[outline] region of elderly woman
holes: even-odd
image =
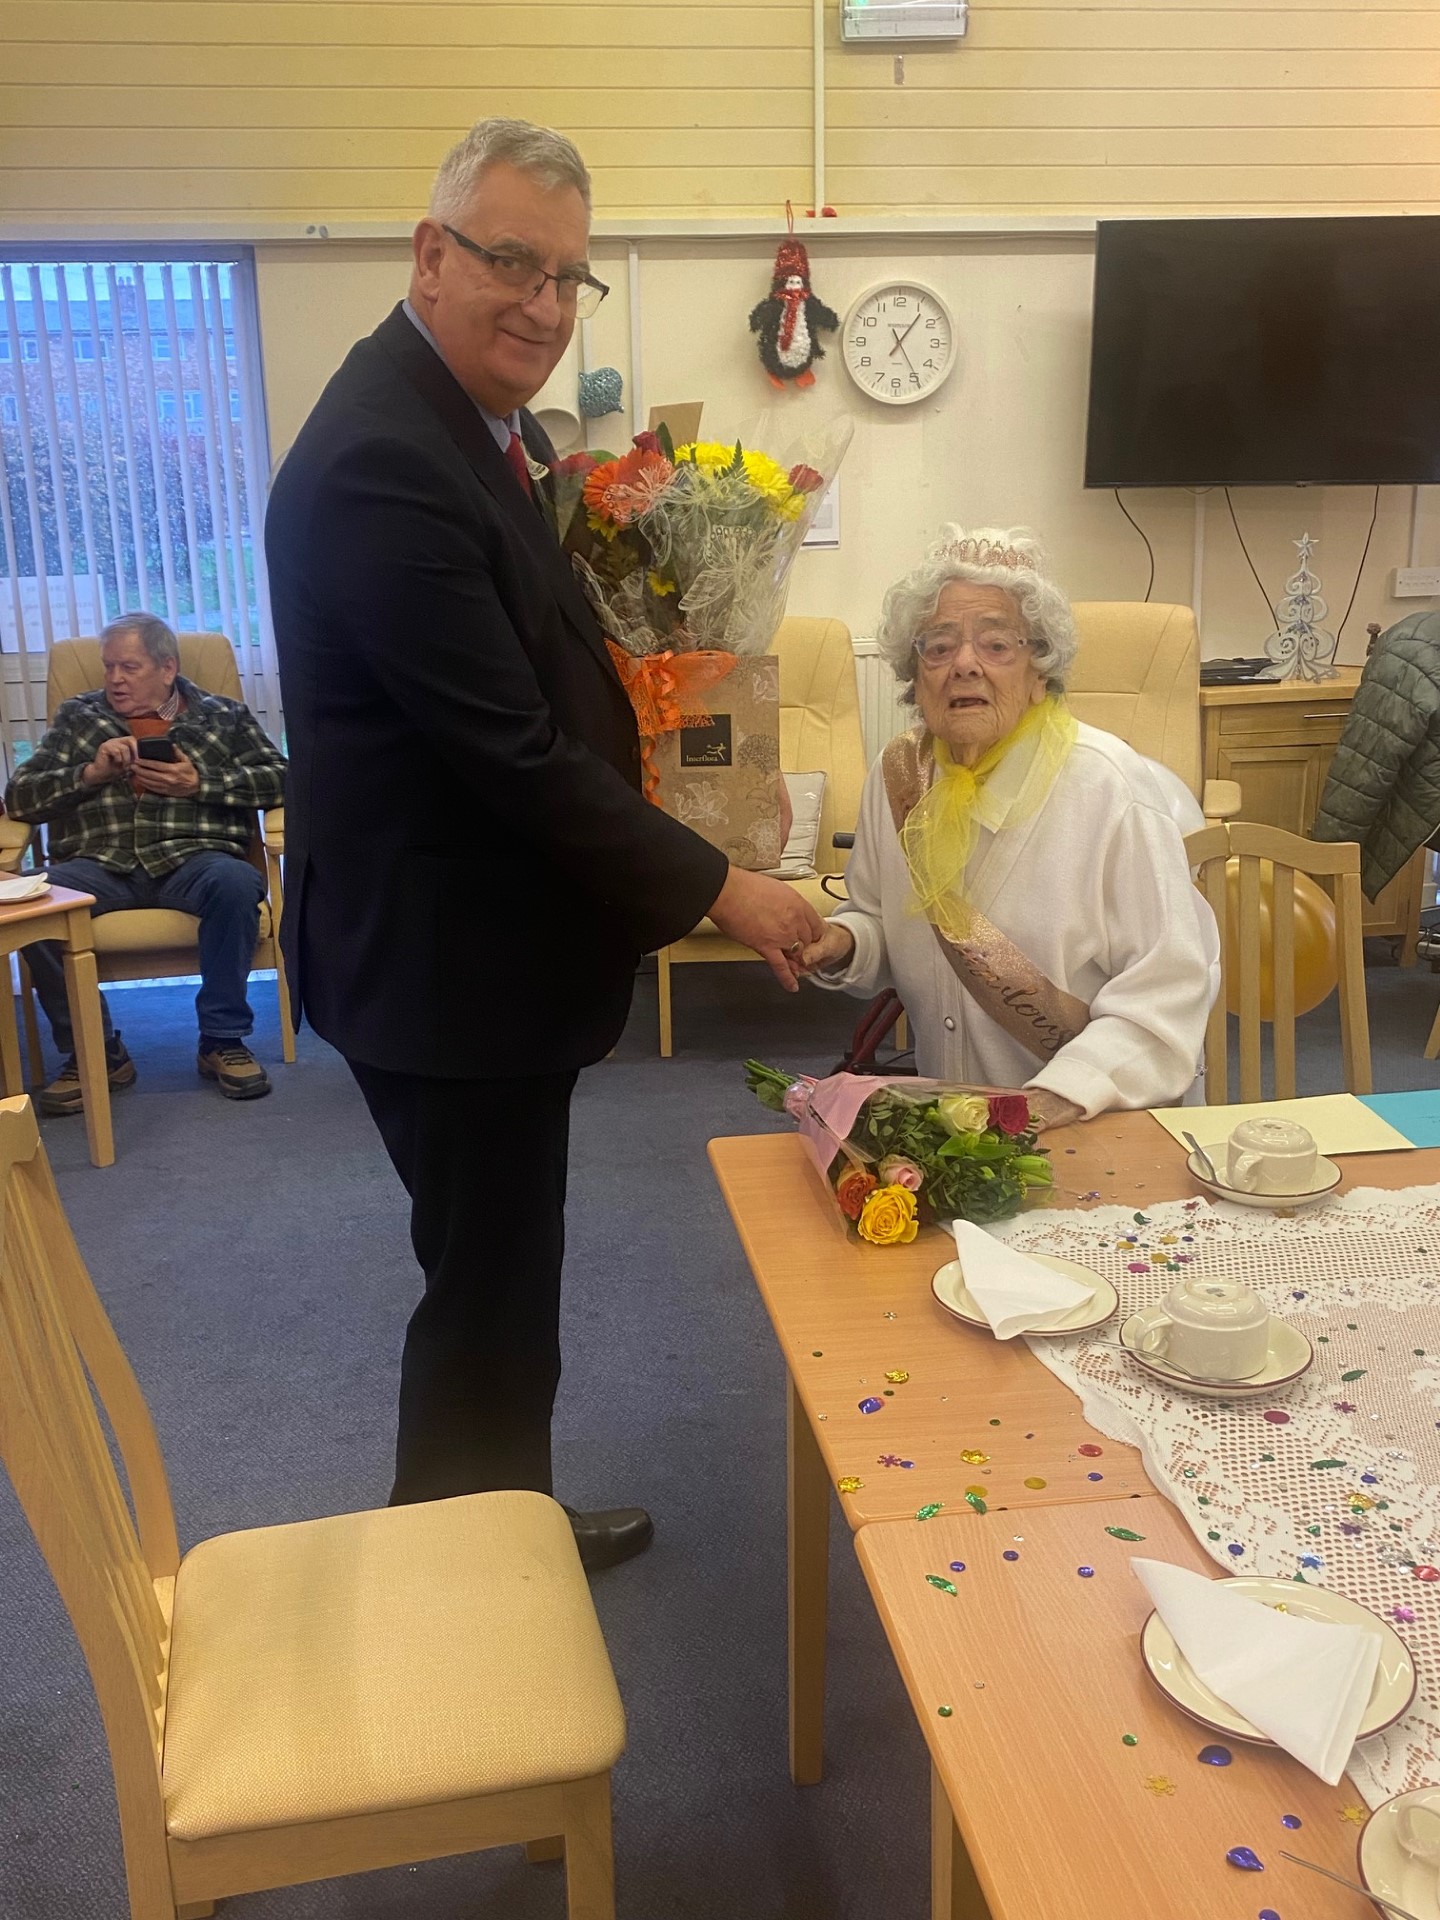
[[[920,726],[892,741],[869,775],[846,877],[849,901],[801,957],[815,984],[866,996],[893,984],[910,1013],[921,1074],[976,1085],[1026,1088],[1037,1125],[1052,1125],[1118,1107],[1139,1108],[1182,1100],[1195,1082],[1207,1015],[1220,982],[1214,917],[1190,880],[1172,779],[1112,734],[1078,723],[1066,708],[1063,686],[1078,644],[1069,608],[1028,532],[950,528],[922,565],[887,592],[879,644],[920,711]]]

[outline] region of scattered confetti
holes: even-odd
[[[949,1564],[951,1572],[964,1572],[966,1569],[966,1563],[956,1561]]]
[[[1281,1920],[1281,1916],[1273,1909],[1268,1908],[1260,1910],[1257,1920]]]
[[[1134,1747],[1139,1744],[1138,1737],[1131,1733],[1127,1733],[1122,1736],[1122,1743],[1128,1747]]]
[[[964,1496],[967,1504],[978,1514],[983,1514],[987,1512],[987,1506],[985,1501],[979,1494],[968,1492]]]
[[[811,1356],[816,1358],[823,1357],[823,1350],[814,1350]]]
[[[1001,1425],[1001,1421],[997,1418],[991,1418],[988,1423],[992,1426],[997,1427]]]
[[[1331,1402],[1334,1410],[1346,1414],[1355,1412],[1357,1410],[1355,1404],[1342,1400]]]
[[[1003,1550],[1002,1557],[1003,1559],[1011,1562],[1018,1561],[1019,1557],[1018,1552],[1012,1549]]]
[[[1103,1453],[1103,1448],[1097,1444],[1091,1443],[1081,1443],[1077,1449],[1079,1454],[1086,1457],[1100,1457]]]
[[[1342,1383],[1349,1383],[1365,1376],[1367,1369],[1354,1369],[1343,1372],[1340,1376]]]
[[[1291,1418],[1289,1413],[1281,1409],[1264,1410],[1263,1417],[1269,1423],[1278,1425],[1289,1423]]]
[[[959,1592],[954,1583],[941,1575],[928,1574],[924,1577],[929,1585],[951,1595],[955,1595]]]
[[[863,1479],[857,1476],[844,1476],[837,1481],[837,1491],[843,1495],[853,1493],[860,1490],[864,1484]]]
[[[1083,1565],[1077,1568],[1077,1573],[1079,1577],[1087,1579],[1092,1578],[1094,1573],[1094,1568],[1087,1565]]]
[[[1111,1526],[1105,1528],[1105,1532],[1113,1538],[1129,1542],[1138,1542],[1144,1540],[1146,1536],[1127,1528]]]
[[[887,1382],[897,1385],[907,1383],[910,1377],[908,1371],[900,1369],[886,1371],[884,1376]]]
[[[1088,1481],[1093,1482],[1098,1482],[1103,1481],[1104,1475],[1098,1472],[1091,1472],[1086,1475]]]
[[[867,1396],[858,1403],[858,1409],[863,1414],[873,1414],[883,1410],[883,1400],[873,1396]]]
[[[1288,1829],[1295,1830],[1301,1828],[1303,1824],[1301,1817],[1293,1814],[1286,1814],[1281,1817],[1281,1824]]]
[[[1398,1605],[1390,1610],[1391,1617],[1401,1624],[1412,1624],[1416,1618],[1414,1610],[1406,1606]]]
[[[1203,1764],[1219,1767],[1229,1766],[1232,1762],[1233,1756],[1230,1750],[1222,1745],[1207,1745],[1200,1750],[1196,1758]]]
[[[1312,1470],[1323,1470],[1335,1468],[1342,1468],[1347,1464],[1344,1460],[1333,1458],[1326,1458],[1310,1462]]]
[[[1351,1805],[1340,1809],[1339,1818],[1344,1822],[1356,1825],[1364,1825],[1368,1818],[1367,1810],[1363,1807]]]
[[[953,1713],[953,1707],[946,1705],[941,1705],[937,1707],[937,1713],[939,1717],[946,1718],[952,1717]]]
[[[959,1456],[963,1462],[973,1465],[979,1465],[987,1462],[990,1458],[989,1454],[981,1450],[975,1449],[963,1449]]]
[[[943,1502],[931,1502],[918,1509],[915,1515],[916,1521],[926,1521],[938,1515],[943,1510]]]
[[[1146,1790],[1158,1797],[1173,1795],[1176,1791],[1174,1783],[1165,1776],[1161,1775],[1148,1776],[1143,1784]]]
[[[1040,1490],[1046,1488],[1047,1482],[1044,1478],[1032,1476],[1025,1479],[1023,1484],[1027,1489]]]
[[[1412,1567],[1411,1571],[1415,1578],[1427,1582],[1440,1581],[1440,1569],[1428,1564],[1420,1564]]]
[[[1238,1846],[1228,1849],[1225,1857],[1232,1866],[1245,1871],[1264,1871],[1264,1864],[1252,1848],[1245,1846]]]
[[[978,1680],[972,1683],[974,1690],[984,1690],[986,1684],[982,1681]]]
[[[1241,1543],[1232,1543],[1228,1543],[1228,1552],[1233,1556],[1238,1557],[1244,1554],[1246,1550],[1245,1546]]]

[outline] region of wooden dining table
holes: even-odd
[[[931,1277],[954,1253],[950,1236],[930,1228],[907,1246],[874,1248],[852,1238],[805,1146],[793,1133],[712,1140],[711,1161],[785,1358],[788,1376],[787,1466],[791,1773],[798,1785],[821,1778],[829,1508],[837,1494],[927,1733],[932,1674],[886,1594],[905,1540],[920,1540],[927,1562],[951,1541],[969,1566],[962,1542],[1035,1529],[1082,1529],[1086,1540],[1110,1543],[1101,1514],[1156,1511],[1157,1556],[1204,1564],[1204,1555],[1146,1477],[1137,1452],[1089,1429],[1074,1395],[1017,1340],[1003,1343],[956,1322],[931,1295]],[[1114,1113],[1046,1135],[1056,1176],[1052,1204],[1061,1208],[1119,1204],[1135,1208],[1204,1195],[1186,1169],[1184,1151],[1149,1114]],[[1034,1762],[1019,1740],[1006,1748],[998,1792],[1009,1802],[1010,1843],[1024,1852],[1040,1824],[1069,1816],[1025,1785]],[[1440,1149],[1344,1156],[1340,1192],[1358,1184],[1396,1189],[1440,1180]],[[972,1820],[959,1773],[946,1780],[940,1736],[934,1737],[938,1789],[985,1860],[1006,1842],[988,1823]],[[995,1915],[1120,1914],[1126,1907],[1039,1898],[1008,1883],[996,1892]],[[945,1914],[964,1912],[965,1875],[943,1844]],[[1283,1920],[1356,1911],[1330,1902],[1317,1875],[1314,1888]],[[988,1612],[989,1628],[1021,1651],[1033,1641],[1012,1610]],[[1078,1661],[1069,1683],[1081,1695],[1110,1684],[1110,1670]],[[1266,1906],[1260,1897],[1204,1912],[1243,1920]],[[1095,1613],[1095,1594],[1072,1573],[1069,1604]],[[1109,1617],[1108,1631],[1133,1637],[1132,1604]],[[1200,1914],[1200,1907],[1154,1903],[1134,1913]],[[1297,1794],[1310,1776],[1281,1756]],[[1124,1844],[1145,1844],[1142,1822]],[[1255,1843],[1238,1831],[1231,1845]]]

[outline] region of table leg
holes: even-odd
[[[954,1820],[953,1813],[939,1773],[932,1765],[931,1774],[932,1872],[932,1920],[990,1920],[989,1911]]]
[[[3,958],[3,972],[0,976],[0,1071],[3,1075],[4,1094],[7,1098],[22,1094],[26,1089],[20,1054],[14,999],[11,982],[11,958],[6,954]]]
[[[792,1376],[787,1378],[787,1462],[789,1717],[790,1769],[796,1785],[817,1784],[823,1775],[823,1727],[826,1644],[830,1489],[825,1465]]]
[[[84,911],[86,945],[78,948],[73,933],[65,945],[63,967],[84,1104],[84,1114],[92,1164],[98,1167],[113,1165],[114,1155],[107,1068],[95,954],[89,946],[89,910]]]

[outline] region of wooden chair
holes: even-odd
[[[822,877],[843,874],[846,854],[832,845],[835,832],[854,832],[867,769],[852,639],[848,628],[836,619],[793,618],[782,621],[770,649],[780,660],[780,765],[790,772],[824,771],[827,777],[815,858],[816,878],[790,882],[824,919],[838,902],[822,888]],[[676,965],[715,961],[756,961],[752,950],[724,937],[707,917],[686,937],[657,954],[661,1057],[670,1058],[673,1048],[671,970]]]
[[[1239,858],[1237,951],[1244,957],[1239,985],[1239,1100],[1249,1103],[1263,1099],[1261,1025],[1261,861],[1274,863],[1271,911],[1274,1098],[1295,1097],[1294,920],[1294,875],[1301,872],[1319,881],[1335,903],[1344,1088],[1359,1095],[1373,1090],[1364,975],[1359,846],[1352,842],[1316,843],[1273,827],[1244,822],[1210,826],[1187,837],[1185,845],[1200,886],[1217,919],[1222,955],[1222,987],[1210,1015],[1206,1036],[1206,1100],[1213,1105],[1229,1101],[1226,955],[1228,911],[1227,862]]]
[[[1120,736],[1138,752],[1170,769],[1187,785],[1209,820],[1232,818],[1240,812],[1241,792],[1235,781],[1203,780],[1199,696],[1199,638],[1193,611],[1186,606],[1132,602],[1076,602],[1071,605],[1080,643],[1067,688],[1067,700],[1077,719]]]
[[[198,920],[193,916],[169,910],[136,909],[95,917],[94,939],[100,982],[193,976],[198,970]],[[270,810],[261,817],[249,856],[267,880],[252,968],[276,970],[283,1058],[289,1064],[295,1061],[295,1035],[278,935],[283,902],[284,807]],[[231,642],[220,634],[181,634],[179,638],[181,672],[203,690],[238,702],[242,691]],[[47,676],[47,715],[52,717],[63,701],[104,683],[99,640],[92,639],[55,641],[50,654]],[[21,975],[32,1085],[45,1079],[38,1028],[27,971]],[[8,821],[0,835],[0,870],[17,870],[30,836],[21,823]]]
[[[1440,1058],[1440,1009],[1437,1009],[1436,1017],[1431,1029],[1424,1051],[1424,1057],[1428,1060]]]
[[[570,1920],[614,1920],[609,1773],[624,1747],[624,1715],[565,1511],[533,1492],[496,1492],[221,1535],[180,1556],[166,1477],[148,1409],[71,1236],[28,1098],[0,1104],[0,1453],[70,1616],[96,1691],[112,1761],[132,1920],[200,1920],[223,1897],[507,1844],[527,1844],[534,1858],[564,1852]],[[115,1438],[129,1490],[128,1503],[97,1412],[97,1399]]]

